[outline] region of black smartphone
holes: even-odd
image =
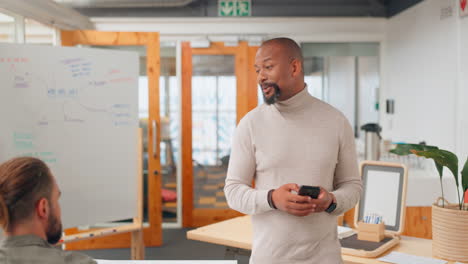
[[[305,196],[309,196],[314,199],[317,199],[320,193],[320,188],[316,186],[314,186],[302,185],[299,190],[298,195]]]

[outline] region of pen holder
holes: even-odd
[[[358,240],[363,240],[375,242],[379,242],[384,239],[385,233],[385,226],[383,222],[382,222],[378,224],[373,224],[361,222],[359,222],[358,225]]]

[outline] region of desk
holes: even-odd
[[[229,260],[174,260],[145,260],[141,261],[129,260],[96,260],[97,264],[237,264],[237,261],[233,260],[227,261]]]
[[[252,233],[252,229],[250,216],[242,216],[239,217],[195,229],[187,232],[187,238],[194,240],[222,245],[227,247],[251,251]],[[414,255],[428,257],[432,257],[432,245],[431,240],[402,236],[402,238],[399,245],[392,249],[393,250]],[[386,263],[374,259],[343,255],[344,264],[367,263]],[[455,262],[448,262],[449,264]]]
[[[229,260],[145,260],[141,261],[129,260],[96,260],[97,264],[237,264],[237,261],[233,260],[227,261]]]

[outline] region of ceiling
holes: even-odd
[[[355,17],[390,17],[423,0],[252,0],[252,17]],[[74,9],[84,15],[90,17],[214,17],[218,16],[218,0],[54,0]]]

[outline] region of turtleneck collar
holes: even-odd
[[[310,96],[307,89],[307,85],[305,85],[304,89],[295,95],[288,99],[283,101],[278,101],[273,105],[281,112],[286,111],[290,111],[296,109],[304,107],[307,103]]]

